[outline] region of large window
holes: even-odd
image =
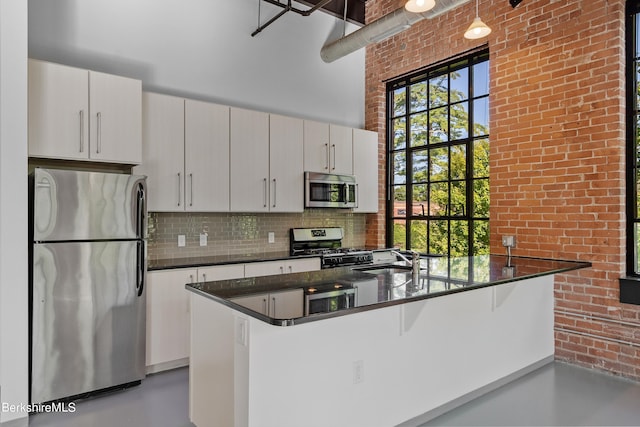
[[[626,76],[627,82],[627,202],[627,273],[633,275],[640,275],[640,263],[638,254],[640,250],[640,204],[638,195],[640,188],[640,0],[628,0],[627,5],[627,72]]]
[[[404,249],[412,249],[424,253],[454,256],[486,254],[489,250],[489,58],[487,50],[470,54],[393,81],[387,84],[388,173],[387,244]]]

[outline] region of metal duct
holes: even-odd
[[[372,43],[376,43],[407,29],[416,23],[424,19],[431,19],[443,14],[455,8],[471,1],[472,0],[437,0],[436,6],[432,9],[423,13],[415,13],[407,11],[404,7],[400,8],[381,18],[341,38],[322,47],[320,55],[324,62],[329,63],[349,54]]]

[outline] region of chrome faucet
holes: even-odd
[[[404,261],[411,264],[412,270],[412,275],[415,279],[419,276],[420,270],[420,253],[416,251],[412,250],[407,251],[411,254],[412,258],[408,259],[405,255],[395,250],[391,250],[390,252],[395,255],[399,257]]]

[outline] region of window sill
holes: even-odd
[[[619,279],[620,287],[620,302],[622,303],[640,305],[640,277],[627,276]]]

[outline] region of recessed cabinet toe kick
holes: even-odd
[[[553,360],[554,348],[553,323],[553,274],[589,267],[590,263],[488,255],[462,258],[422,258],[417,276],[404,261],[386,265],[339,267],[311,272],[213,282],[203,282],[187,285],[191,292],[190,420],[199,427],[228,426],[283,427],[343,425],[348,426],[416,426],[450,409]],[[336,305],[334,310],[315,313],[310,310],[299,310],[297,315],[275,314],[242,304],[243,298],[280,292],[306,292],[331,285],[354,290],[349,304]],[[301,293],[290,304],[304,304]],[[331,411],[317,411],[319,401]]]

